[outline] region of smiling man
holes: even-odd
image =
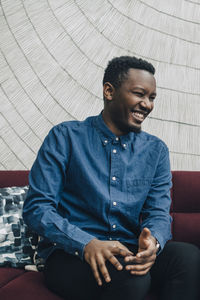
[[[166,242],[171,239],[171,218],[169,214],[171,178],[168,149],[164,142],[158,138],[142,131],[141,125],[153,108],[156,95],[155,69],[150,63],[134,57],[122,56],[110,61],[105,71],[103,82],[104,110],[100,115],[88,118],[82,122],[77,121],[65,122],[54,127],[45,139],[30,173],[29,181],[30,187],[24,207],[24,218],[27,224],[40,235],[39,255],[46,260],[44,273],[47,286],[65,299],[76,300],[106,300],[110,299],[121,300],[136,300],[143,299],[151,287],[159,293],[158,299],[169,300],[198,299],[199,288],[198,284],[200,272],[200,253],[196,247],[187,243]]]
[[[121,83],[120,88],[117,87],[115,81],[111,85],[112,80],[109,76],[109,68],[106,72],[104,78],[104,91],[105,107],[103,113],[103,118],[105,122],[112,132],[117,136],[125,135],[132,131],[137,133],[141,131],[141,125],[144,120],[148,114],[152,111],[154,104],[153,102],[156,96],[156,82],[153,74],[146,70],[136,69],[130,68]],[[114,59],[112,63],[116,62]]]

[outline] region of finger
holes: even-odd
[[[144,228],[143,229],[140,235],[141,238],[146,239],[150,238],[151,234],[151,231],[146,227]]]
[[[145,275],[149,272],[150,268],[148,269],[147,269],[143,271],[133,271],[129,272],[132,274],[130,275],[135,275],[140,276]]]
[[[123,268],[123,267],[118,260],[113,254],[109,252],[106,256],[106,259],[110,261],[112,265],[113,264],[117,270],[122,270]]]
[[[155,262],[156,258],[156,255],[151,255],[153,256],[143,257],[136,257],[134,261],[134,264],[138,264],[143,265],[147,263]]]
[[[151,262],[147,263],[143,265],[128,265],[126,266],[126,270],[133,272],[141,272],[146,270],[152,267],[153,263],[154,262]]]
[[[156,253],[156,249],[152,248],[154,249],[151,248],[150,250],[150,248],[148,249],[137,253],[136,256],[138,258],[147,258],[155,255]]]
[[[118,247],[115,247],[111,250],[113,254],[118,255],[125,256],[129,256],[133,255],[133,253],[127,249],[123,249]]]
[[[136,260],[136,256],[134,254],[130,256],[126,256],[124,259],[125,262],[134,262]]]
[[[131,265],[135,264],[136,265],[144,265],[148,263],[154,263],[156,259],[156,254],[154,254],[154,255],[146,257],[138,257],[136,256],[135,258],[128,262],[126,263],[131,263]]]
[[[149,247],[151,240],[151,231],[147,228],[145,227],[140,234],[139,239],[139,250],[138,252],[142,251],[143,249],[147,249]]]
[[[117,242],[117,246],[118,248],[126,250],[132,254],[134,253],[131,251],[124,245],[118,241]]]
[[[132,256],[133,254],[134,253],[126,249],[119,248],[119,254],[122,256]]]
[[[97,264],[95,259],[93,258],[91,258],[90,263],[91,268],[94,276],[99,286],[103,285],[102,284],[102,281],[100,277],[100,273],[99,275]]]
[[[98,255],[100,256],[97,256],[97,264],[100,271],[106,282],[110,282],[111,280],[111,279],[106,266],[105,263],[105,261],[102,255]]]

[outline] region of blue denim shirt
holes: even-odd
[[[24,206],[23,216],[26,223],[42,237],[39,247],[39,255],[45,259],[55,248],[61,248],[69,253],[83,258],[84,246],[94,238],[102,240],[118,240],[125,243],[137,244],[138,237],[143,227],[149,227],[153,236],[159,241],[162,250],[167,240],[171,239],[171,232],[170,228],[171,218],[169,214],[170,204],[170,198],[171,176],[168,150],[166,144],[156,137],[144,132],[137,133],[131,132],[126,135],[117,137],[107,127],[101,115],[90,117],[83,121],[73,121],[61,123],[53,128],[45,139],[31,170],[29,177],[30,188]]]

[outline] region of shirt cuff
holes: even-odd
[[[153,233],[152,231],[152,235],[156,240],[157,241],[156,245],[158,248],[158,250],[156,254],[158,256],[162,251],[166,243],[166,242],[165,238],[164,240],[162,236],[157,233]]]
[[[72,255],[74,255],[78,257],[82,260],[84,260],[84,249],[87,244],[92,240],[97,238],[91,235],[87,234],[81,239],[81,243],[80,241],[76,241],[72,240],[71,243],[70,248],[68,245],[64,250],[68,253]]]

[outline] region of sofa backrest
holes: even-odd
[[[200,171],[173,171],[172,174],[173,186],[171,190],[172,199],[172,203],[171,212],[173,218],[172,227],[173,240],[177,241],[181,241],[193,243],[200,247]],[[21,186],[28,185],[28,177],[29,171],[0,171],[0,187],[17,186]]]
[[[172,197],[172,213],[173,221],[172,226],[173,240],[180,241],[189,242],[194,244],[200,247],[200,171],[172,171],[173,178]]]
[[[0,188],[4,187],[19,186],[23,186],[28,185],[28,177],[29,171],[25,170],[15,171],[0,170]]]

